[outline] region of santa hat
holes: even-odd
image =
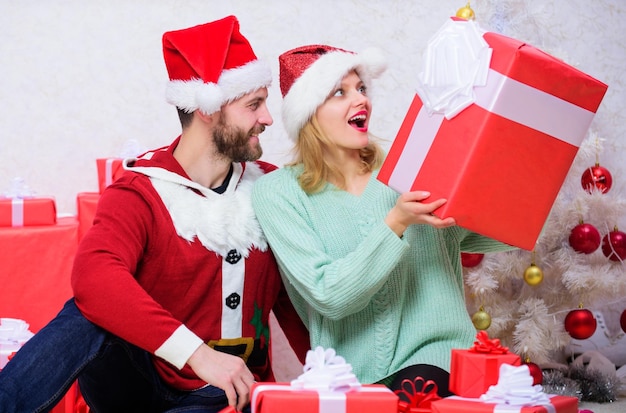
[[[170,80],[167,86],[166,97],[168,102],[189,113],[198,109],[207,114],[213,113],[219,110],[223,104],[237,99],[248,93],[271,85],[271,69],[266,62],[258,60],[248,41],[239,31],[239,22],[235,16],[229,16],[223,19],[181,30],[166,32],[163,36],[163,48],[164,58]]]
[[[386,63],[381,51],[377,49],[369,49],[359,54],[330,46],[324,45],[309,45],[290,50],[279,56],[280,86],[283,97],[282,112],[283,123],[291,140],[297,140],[300,130],[314,114],[317,108],[323,103],[345,75],[354,69],[368,88],[372,79],[381,75],[386,68]]]

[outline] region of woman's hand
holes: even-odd
[[[427,224],[437,228],[443,228],[452,226],[456,224],[454,218],[450,217],[443,219],[438,218],[431,213],[446,203],[446,199],[440,199],[427,203],[421,202],[430,196],[430,193],[426,191],[413,191],[401,194],[398,198],[395,205],[389,212],[384,221],[400,238],[408,226],[414,224]]]

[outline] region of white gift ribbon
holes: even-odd
[[[12,227],[24,227],[24,200],[21,198],[11,198],[11,223]]]
[[[335,354],[335,349],[324,349],[319,346],[314,350],[308,350],[302,374],[291,382],[291,386],[298,389],[329,390],[327,391],[347,390],[353,388],[359,388],[360,384],[357,378],[352,372],[352,366],[346,362],[344,358]]]
[[[519,366],[515,366],[507,364],[501,364],[499,372],[498,383],[489,387],[486,393],[480,396],[480,400],[487,403],[495,403],[494,412],[500,413],[519,412],[523,406],[541,406],[546,408],[549,413],[555,411],[553,406],[550,404],[549,397],[542,390],[542,386],[538,384],[533,386],[533,378],[530,373],[528,365],[523,364]]]
[[[3,196],[11,199],[11,226],[16,227],[20,227],[24,226],[24,199],[33,197],[34,193],[25,183],[25,181],[21,178],[18,177],[11,180],[10,187],[3,195]]]
[[[121,161],[117,158],[108,158],[106,159],[105,168],[105,187],[111,185],[113,181],[113,173],[112,168],[113,164],[117,161]]]
[[[449,19],[445,23],[429,41],[423,56],[423,71],[418,75],[417,92],[429,113],[439,113],[450,119],[474,102],[474,87],[479,86],[485,86],[487,79],[487,73],[492,55],[492,50],[482,36],[483,32],[474,21],[457,21]]]

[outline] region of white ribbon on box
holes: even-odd
[[[34,193],[25,183],[25,181],[21,178],[17,177],[12,179],[8,190],[2,195],[5,197],[11,199],[11,227],[20,227],[24,226],[24,199],[33,197]]]
[[[290,386],[267,384],[263,384],[256,387],[251,399],[252,413],[256,412],[257,399],[261,392],[271,390],[288,391],[309,390],[316,391],[319,395],[319,413],[346,413],[346,392],[354,389],[371,392],[389,392],[390,390],[384,387],[363,387],[356,377],[352,372],[352,367],[343,357],[336,355],[335,349],[325,349],[319,346],[314,349],[308,351],[303,369],[304,373],[292,381]]]
[[[520,413],[523,406],[539,406],[543,407],[550,413],[556,413],[554,406],[550,402],[549,396],[542,391],[542,386],[538,384],[533,386],[533,378],[530,373],[528,366],[524,364],[517,366],[502,364],[500,367],[498,383],[489,387],[488,391],[484,394],[480,396],[480,400],[487,403],[495,403],[494,413]]]
[[[482,36],[483,32],[473,21],[457,21],[449,19],[429,41],[424,54],[424,70],[419,74],[417,92],[423,103],[430,113],[437,113],[444,114],[447,119],[451,119],[475,101],[474,92],[474,87],[486,85],[489,66],[492,54],[492,50]]]
[[[490,112],[578,147],[582,141],[594,117],[595,113],[528,85],[510,78],[489,68],[492,52],[482,37],[482,32],[473,21],[460,21],[448,20],[429,42],[424,57],[424,69],[418,78],[417,92],[423,104],[412,127],[404,149],[400,155],[389,180],[389,186],[401,192],[409,190],[416,176],[416,165],[422,165],[444,120],[453,118],[469,106],[474,104]]]

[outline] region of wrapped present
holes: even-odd
[[[517,406],[515,407],[498,405],[494,403],[487,403],[477,399],[463,398],[454,396],[445,398],[435,402],[431,406],[431,413],[497,413],[501,412],[514,413],[578,413],[578,399],[573,397],[554,395],[549,398],[549,404],[545,405],[525,406]]]
[[[60,217],[55,225],[26,227],[14,227],[0,228],[0,316],[25,320],[30,326],[30,330],[36,333],[59,312],[63,305],[72,295],[70,280],[72,266],[78,243],[77,239],[78,223],[74,217]]]
[[[334,350],[319,347],[308,352],[304,369],[304,373],[290,383],[257,383],[253,384],[251,401],[252,413],[265,413],[295,411],[299,413],[334,413],[338,412],[353,413],[397,413],[398,405],[398,397],[386,387],[381,385],[361,385],[352,372],[352,367],[341,357],[336,355]]]
[[[51,197],[37,197],[25,184],[21,178],[16,178],[11,181],[10,188],[0,196],[0,227],[19,227],[26,226],[55,225],[57,217],[55,199]]]
[[[96,192],[82,192],[77,194],[77,216],[79,225],[78,230],[78,240],[80,241],[88,230],[92,225],[97,205],[100,198],[101,194]]]
[[[449,390],[457,396],[475,398],[486,392],[490,386],[498,382],[500,365],[505,364],[519,366],[522,359],[517,355],[509,352],[508,348],[501,345],[499,339],[489,339],[487,331],[479,331],[473,346],[469,349],[452,349],[451,358]]]
[[[433,402],[431,406],[433,413],[455,413],[459,412],[478,413],[496,413],[500,412],[519,413],[578,413],[578,399],[574,397],[550,395],[543,392],[541,385],[533,385],[533,378],[527,365],[514,366],[503,364],[500,368],[498,383],[492,386],[478,398],[466,398],[455,396],[450,397]]]
[[[400,390],[396,390],[394,393],[399,396],[398,409],[398,413],[431,413],[431,403],[442,398],[438,394],[438,386],[433,380],[426,380],[421,377],[416,377],[413,381],[406,379],[402,381]]]
[[[99,192],[102,193],[106,187],[110,185],[123,175],[124,171],[124,159],[129,158],[133,158],[141,154],[147,150],[135,139],[129,139],[124,144],[118,156],[114,157],[100,158],[96,159],[98,178],[98,184]]]
[[[123,163],[123,158],[111,157],[109,158],[100,158],[96,159],[98,178],[98,184],[99,192],[102,193],[106,187],[112,184],[116,180],[121,177],[124,172]]]
[[[529,250],[533,249],[558,193],[607,89],[606,85],[573,67],[523,42],[494,33],[483,33],[473,21],[449,20],[429,42],[424,57],[425,66],[419,77],[417,91],[378,176],[379,180],[401,193],[411,190],[425,190],[431,193],[429,200],[444,198],[448,201],[433,213],[440,218],[453,217],[459,226],[514,246]]]

